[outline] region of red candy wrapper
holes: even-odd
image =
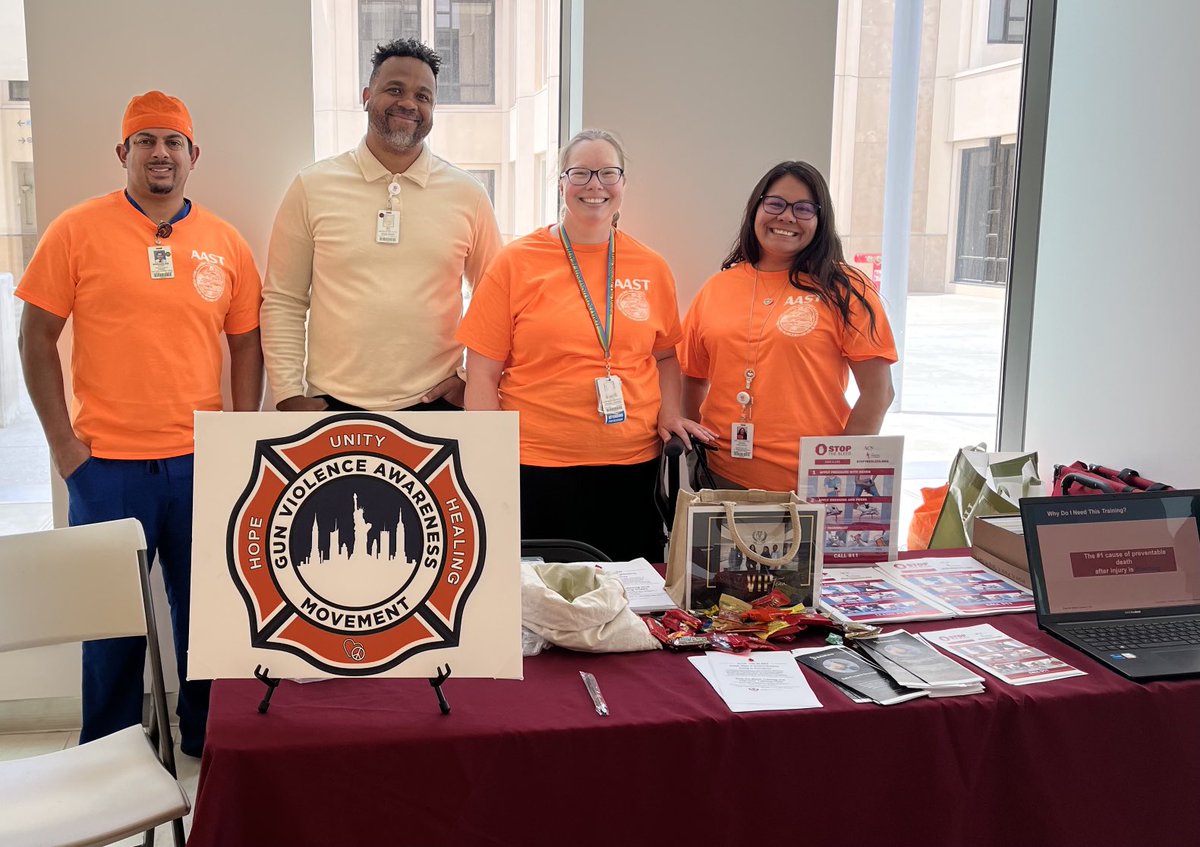
[[[652,636],[662,643],[669,644],[669,632],[656,620],[649,616],[642,616],[642,620],[647,626]]]
[[[662,626],[669,631],[676,632],[686,629],[692,632],[699,631],[703,625],[701,620],[679,609],[672,609],[663,614],[661,622]]]
[[[775,587],[770,593],[751,601],[751,605],[757,609],[766,608],[780,608],[793,605],[792,600],[784,592]]]

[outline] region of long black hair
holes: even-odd
[[[835,307],[845,325],[849,326],[851,309],[854,299],[861,303],[868,316],[870,336],[876,336],[876,317],[874,309],[862,291],[870,282],[846,263],[840,238],[836,230],[831,196],[825,179],[816,167],[804,161],[784,161],[771,168],[756,184],[749,197],[737,238],[721,266],[723,270],[744,261],[756,267],[762,256],[762,249],[755,231],[755,219],[761,200],[773,183],[784,176],[790,175],[804,183],[809,189],[819,209],[816,229],[812,241],[792,259],[787,278],[793,287],[820,295]]]

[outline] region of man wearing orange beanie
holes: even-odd
[[[66,482],[72,526],[135,516],[144,527],[150,559],[161,563],[171,614],[180,681],[179,712],[182,752],[199,757],[203,745],[210,683],[186,680],[190,590],[194,411],[221,409],[222,333],[230,353],[233,409],[258,410],[262,396],[262,360],[258,328],[260,281],[249,247],[232,226],[184,197],[185,183],[199,156],[189,112],[181,100],[153,90],[133,98],[126,109],[115,154],[126,171],[126,188],[82,203],[61,214],[47,228],[16,292],[24,301],[20,346],[26,381],[58,472]],[[141,722],[145,639],[126,638],[85,643],[83,659],[83,720],[81,743]],[[57,342],[68,317],[73,317],[72,402],[68,412]]]

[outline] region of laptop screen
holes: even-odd
[[[1021,506],[1031,570],[1039,569],[1041,579],[1034,579],[1040,613],[1081,614],[1200,606],[1200,492],[1178,491],[1149,493],[1022,499]]]

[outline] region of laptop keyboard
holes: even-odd
[[[1200,620],[1193,619],[1157,621],[1147,621],[1072,627],[1066,631],[1095,649],[1102,650],[1121,650],[1193,645],[1200,645]]]

